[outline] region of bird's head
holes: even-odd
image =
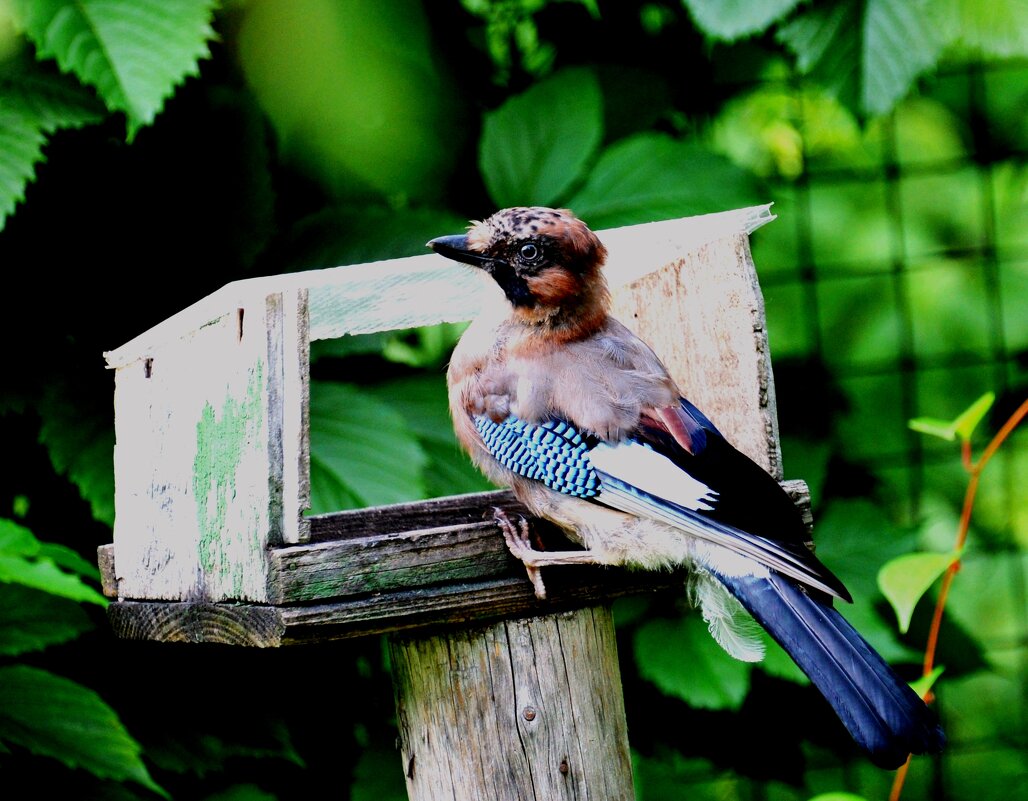
[[[466,234],[438,237],[426,245],[443,256],[481,268],[490,274],[504,292],[514,311],[514,315],[526,323],[554,328],[578,328],[594,322],[594,318],[605,315],[609,300],[601,269],[606,257],[606,250],[594,233],[569,210],[538,207],[515,207],[499,211],[483,221],[471,223]]]

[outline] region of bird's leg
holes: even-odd
[[[527,519],[520,515],[516,524],[500,507],[494,507],[494,519],[503,533],[507,546],[511,553],[523,563],[529,578],[533,585],[536,597],[541,600],[547,598],[540,568],[545,565],[566,565],[597,564],[598,561],[593,553],[587,550],[581,551],[557,551],[547,552],[535,549],[531,543],[531,530]]]

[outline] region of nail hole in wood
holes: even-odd
[[[148,357],[144,359],[144,377],[148,379],[152,376],[152,372],[153,358]]]
[[[237,308],[237,340],[241,342],[243,337],[243,332],[244,308]]]

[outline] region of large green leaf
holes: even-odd
[[[69,391],[51,385],[39,407],[42,423],[40,430],[40,441],[46,446],[55,470],[70,479],[78,488],[83,498],[89,502],[94,518],[110,525],[114,524],[114,474],[113,459],[114,441],[113,420],[94,415],[85,414],[82,407],[69,399]]]
[[[395,503],[424,498],[426,493],[422,473],[427,460],[424,451],[403,416],[390,405],[353,386],[341,383],[312,381],[310,407],[312,506],[313,512],[325,512],[364,506]]]
[[[424,478],[428,498],[490,490],[494,488],[472,464],[467,456],[458,446],[449,412],[445,380],[442,374],[429,374],[390,382],[369,388],[369,392],[389,403],[402,414],[419,440],[428,457]]]
[[[745,663],[732,658],[715,643],[706,625],[699,615],[688,615],[679,619],[654,619],[641,626],[634,636],[634,651],[640,675],[651,681],[665,693],[679,698],[694,707],[717,709],[738,709],[749,688],[749,678],[753,663]]]
[[[592,72],[584,69],[568,69],[510,99],[499,108],[485,117],[479,155],[480,169],[492,199],[498,206],[533,205],[553,205],[561,201],[594,156],[603,136],[603,103],[598,81]]]
[[[0,584],[0,654],[9,656],[43,649],[47,646],[69,641],[92,628],[92,624],[79,604],[15,584]]]
[[[43,159],[43,146],[47,135],[60,128],[78,127],[101,119],[101,109],[87,91],[62,76],[20,74],[9,80],[0,82],[0,229],[17,204],[23,199],[26,186],[33,176],[36,164]]]
[[[592,171],[587,183],[569,202],[569,206],[594,228],[611,227],[713,212],[750,205],[761,200],[749,174],[696,143],[676,140],[664,135],[645,133],[622,140],[605,151]]]
[[[782,18],[798,5],[799,0],[764,0],[758,3],[751,0],[682,0],[699,29],[709,36],[726,41],[731,41],[763,32],[774,22]]]
[[[945,33],[947,40],[956,41],[977,54],[1001,58],[1012,58],[1028,56],[1028,3],[1021,0],[932,0],[929,11]]]
[[[916,78],[936,65],[943,44],[922,3],[908,0],[836,0],[806,10],[778,31],[777,38],[795,54],[799,69],[830,89],[846,104],[862,115],[887,113],[910,90]]]
[[[9,520],[0,519],[0,582],[21,585],[72,600],[106,605],[106,599],[77,576],[63,571],[50,557],[44,555],[44,545],[27,529]]]
[[[72,768],[82,768],[101,778],[134,781],[162,795],[166,795],[150,776],[140,756],[141,748],[124,727],[113,710],[93,691],[70,680],[36,668],[19,665],[0,668],[0,741],[21,746],[38,755],[52,757]]]
[[[143,126],[150,123],[178,84],[186,77],[198,74],[198,61],[209,55],[208,42],[215,36],[210,23],[217,0],[176,0],[170,3],[163,0],[15,0],[28,36],[34,43],[40,56],[55,58],[63,71],[74,73],[82,82],[95,87],[109,110],[126,112],[130,139]]]

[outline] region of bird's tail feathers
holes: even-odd
[[[697,571],[690,574],[688,589],[691,602],[699,608],[713,638],[732,657],[745,662],[759,662],[764,658],[766,650],[760,627],[722,583],[705,571]]]
[[[769,577],[740,577],[716,576],[794,660],[828,701],[859,746],[881,767],[893,769],[903,764],[909,754],[939,752],[946,741],[934,714],[837,610],[811,597],[793,583],[772,572]]]

